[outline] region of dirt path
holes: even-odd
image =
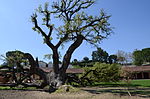
[[[0,93],[0,99],[91,99],[92,97],[93,96],[89,93],[90,94],[86,93],[80,93],[82,94],[78,93],[74,93],[72,94],[68,93],[64,94],[66,93],[60,94],[51,94],[47,92],[41,91],[22,91],[18,90],[20,91],[14,90],[1,90]]]
[[[77,93],[63,93],[59,94],[53,93],[51,94],[47,92],[43,91],[28,90],[24,91],[26,90],[0,90],[0,99],[150,99],[150,97],[140,97],[139,95],[135,95],[131,97],[130,97],[126,95],[121,95],[117,93],[105,92],[98,91],[96,90],[100,90],[100,89],[105,91],[105,89],[99,88],[83,88],[81,89],[86,91],[82,91]],[[105,88],[108,90],[111,88]]]

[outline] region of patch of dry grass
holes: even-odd
[[[89,87],[91,88],[79,88],[82,89],[78,92],[70,92],[72,93],[68,92],[64,93],[65,92],[61,93],[51,93],[51,94],[47,92],[43,91],[35,91],[31,90],[33,91],[25,90],[27,91],[23,90],[22,91],[20,90],[0,90],[0,99],[150,99],[150,97],[147,95],[145,95],[149,97],[144,97],[143,95],[143,98],[140,96],[145,94],[134,94],[134,96],[129,96],[126,94],[123,95],[119,93],[116,93],[110,92],[114,90],[118,90],[118,88],[114,88],[110,87],[108,88],[92,87],[93,88]],[[119,89],[120,91],[125,89],[122,87],[120,88]],[[111,90],[111,91],[107,92],[107,91],[104,90]],[[103,92],[99,90],[103,90],[105,91]],[[146,91],[146,89],[141,89],[144,90]],[[149,90],[148,88],[147,90]]]
[[[69,93],[63,94],[65,93],[61,94],[53,94],[47,95],[49,94],[45,95],[44,96],[39,94],[39,95],[35,97],[37,98],[38,97],[40,99],[146,99],[144,98],[143,98],[136,96],[130,96],[132,97],[128,96],[125,96],[115,95],[111,93],[107,93],[97,94],[93,94],[85,92],[83,92],[79,94],[71,94],[73,93],[69,94],[71,93],[67,94]]]
[[[144,99],[146,98],[142,98],[137,96],[125,96],[115,95],[111,93],[102,93],[104,94],[97,95],[91,99]]]

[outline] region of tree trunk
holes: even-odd
[[[38,60],[36,63],[34,60],[32,56],[33,55],[31,55],[27,53],[25,55],[29,60],[31,66],[31,70],[33,74],[37,74],[41,76],[44,80],[42,87],[43,87],[47,84],[49,84],[49,85],[51,89],[49,90],[54,91],[59,87],[65,83],[66,79],[66,71],[70,63],[70,60],[72,55],[75,50],[76,49],[81,45],[84,39],[85,38],[81,35],[78,35],[75,42],[69,47],[65,55],[64,56],[61,68],[59,66],[59,55],[57,49],[58,51],[58,49],[54,47],[52,50],[53,52],[53,71],[47,74],[37,66],[38,64]]]
[[[65,83],[66,77],[66,71],[70,63],[71,57],[72,55],[75,50],[76,49],[81,45],[84,39],[85,38],[81,35],[78,35],[76,40],[68,49],[65,55],[64,56],[62,65],[60,69],[60,75],[62,78],[63,83]]]
[[[55,50],[53,50],[53,67],[54,71],[48,74],[49,80],[48,79],[49,83],[49,87],[50,85],[52,89],[56,89],[60,86],[64,84],[66,80],[66,71],[70,63],[70,60],[72,55],[76,48],[78,48],[82,43],[84,39],[85,38],[81,35],[78,35],[76,40],[68,49],[65,55],[64,56],[61,68],[59,66],[59,59],[58,52]]]
[[[57,49],[58,48],[54,48],[53,50],[52,48],[53,54],[53,67],[54,73],[58,74],[59,72],[59,55]]]
[[[68,49],[65,55],[64,56],[63,61],[61,69],[60,67],[61,72],[66,72],[66,70],[68,67],[70,63],[70,60],[72,55],[75,50],[76,49],[81,45],[84,39],[85,38],[81,35],[78,35],[76,40]]]

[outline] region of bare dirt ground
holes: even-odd
[[[116,88],[102,88],[94,87],[92,88],[81,88],[83,91],[75,93],[53,93],[51,94],[42,90],[0,90],[0,99],[150,99],[150,98],[149,94],[135,94],[132,96],[128,96],[128,94],[123,94],[119,93],[123,89],[119,88],[120,89]],[[119,91],[113,92],[110,90],[121,90]],[[134,88],[133,90],[135,90]],[[149,89],[148,90],[149,92]]]

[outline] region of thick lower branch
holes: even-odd
[[[84,39],[85,38],[81,35],[78,35],[76,41],[70,46],[65,55],[63,59],[62,67],[60,69],[61,72],[64,73],[66,72],[66,70],[68,67],[70,63],[70,60],[72,55],[75,50],[76,49],[81,45]]]
[[[42,69],[38,67],[38,63],[37,62],[39,61],[36,62],[31,54],[27,53],[24,54],[27,59],[28,59],[31,66],[30,68],[30,72],[29,75],[36,74],[43,78],[44,81],[41,86],[43,87],[47,85],[48,81],[47,80],[47,75]]]

